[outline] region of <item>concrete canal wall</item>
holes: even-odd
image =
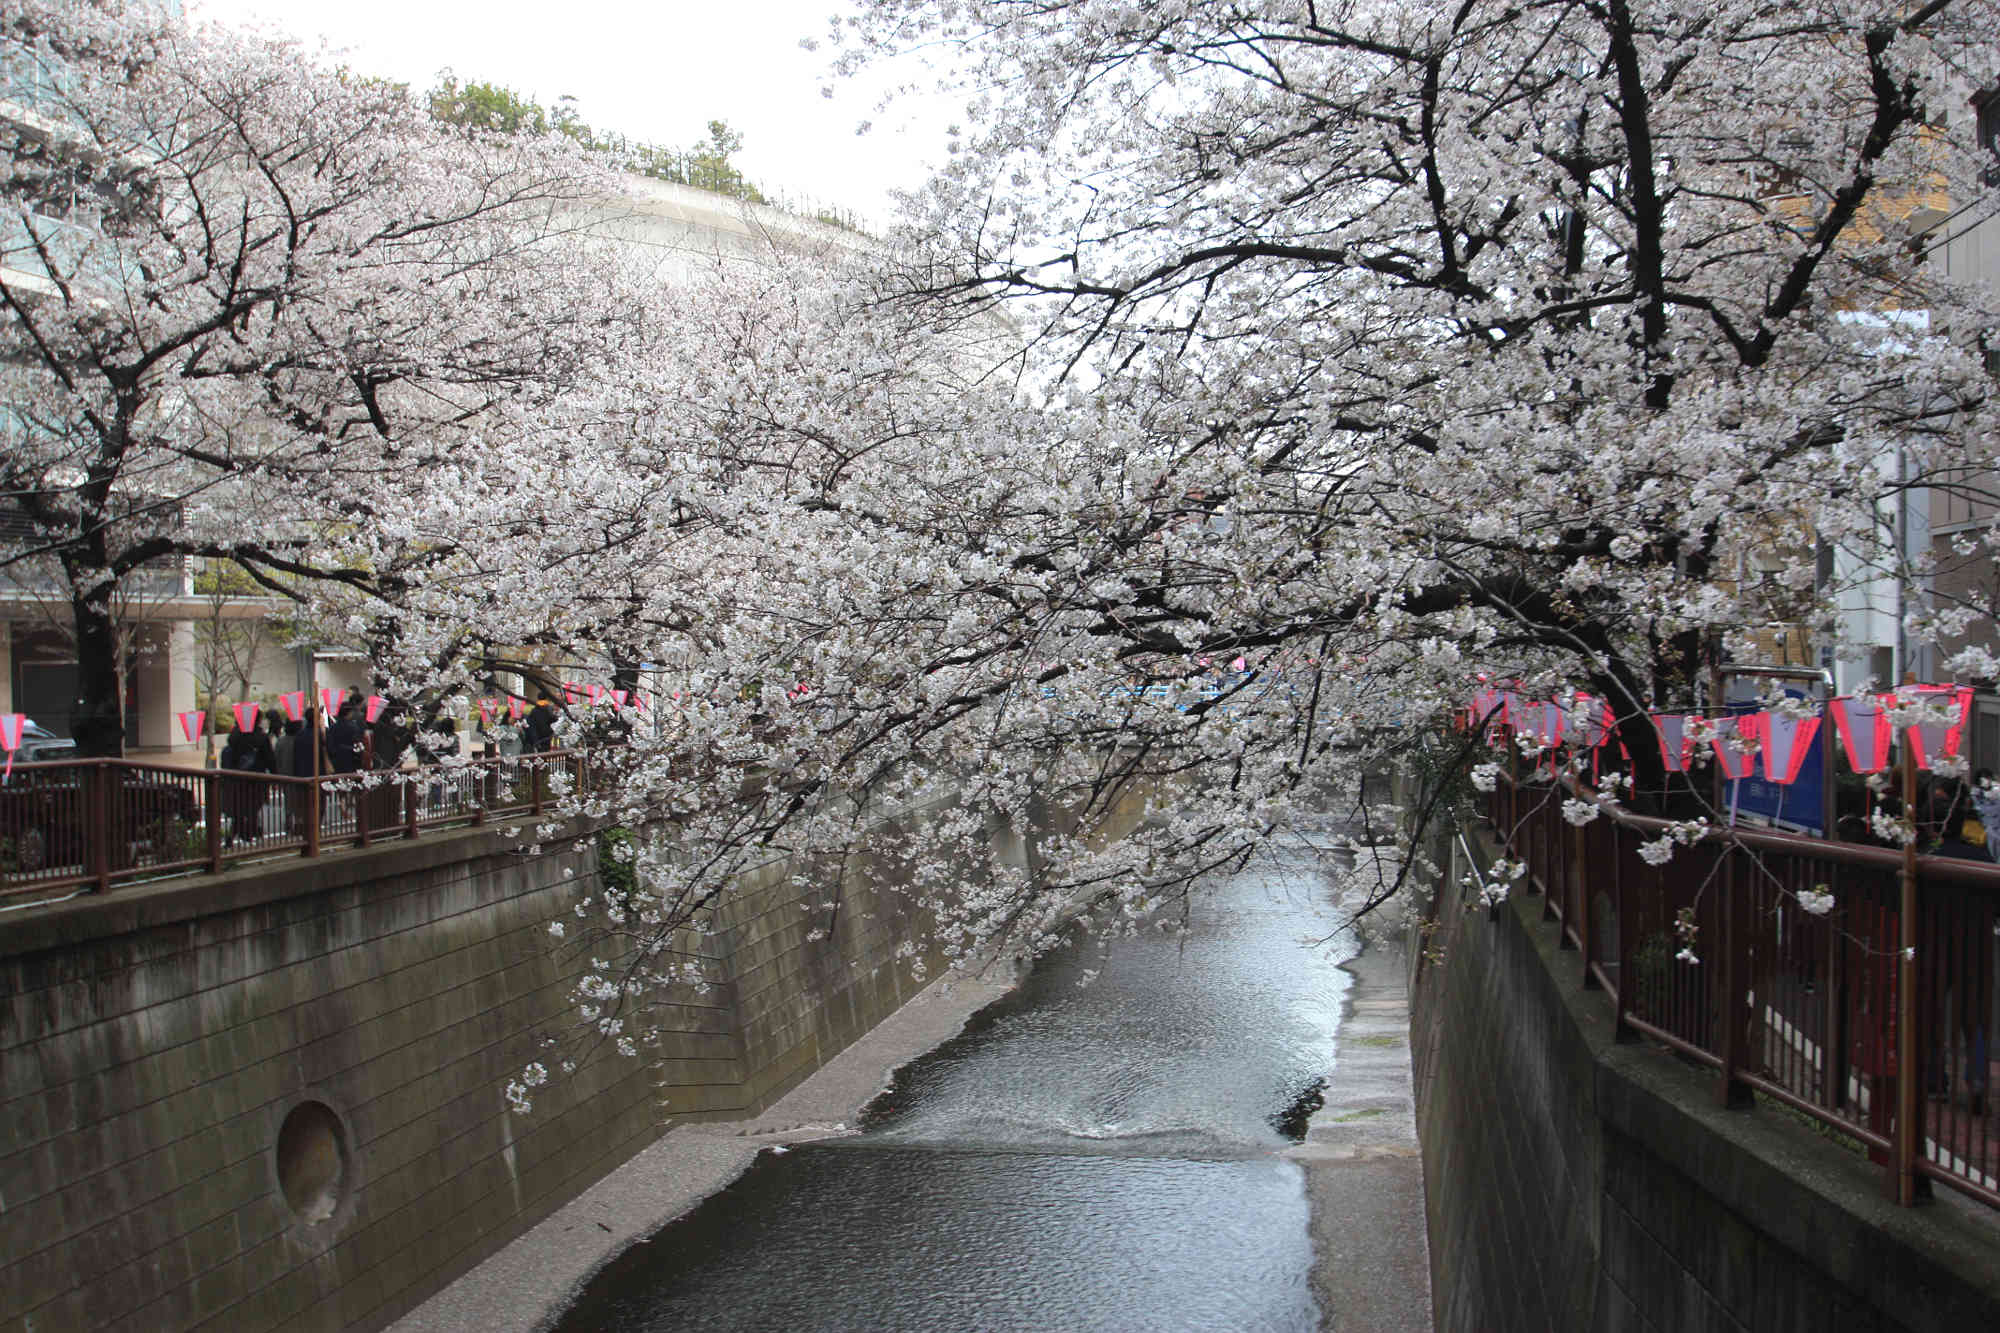
[[[596,849],[524,857],[497,832],[477,831],[306,861],[281,861],[0,918],[0,1330],[380,1329],[658,1138],[670,1117],[733,1119],[755,1114],[897,1008],[938,971],[920,912],[869,874],[900,875],[894,860],[864,852],[843,864],[805,867],[777,861],[745,877],[716,932],[692,947],[710,986],[653,1015],[665,1032],[664,1060],[591,1059],[573,1080],[543,1089],[531,1116],[510,1114],[501,1088],[536,1052],[537,1033],[573,1014],[570,985],[583,960],[553,947],[546,926],[597,873]],[[988,863],[964,868],[972,882],[1029,851],[1012,835],[993,838]],[[842,907],[829,931],[822,905],[837,886]],[[884,829],[921,828],[917,812]]]
[[[1519,893],[1496,914],[1466,912],[1447,890],[1429,946],[1441,962],[1414,957],[1412,1039],[1438,1329],[1500,1333],[1836,1329],[1859,1333],[2000,1328],[2000,1219],[1963,1200],[1942,1197],[1919,1209],[1897,1209],[1885,1199],[1880,1170],[1773,1109],[1725,1110],[1715,1105],[1714,1078],[1651,1046],[1613,1042],[1613,1010],[1600,991],[1582,990],[1577,953],[1560,950],[1556,926],[1541,920],[1541,898]],[[1436,852],[1451,884],[1462,868],[1442,846]]]

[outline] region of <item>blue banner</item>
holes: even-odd
[[[1759,776],[1739,781],[1740,791],[1733,794],[1736,808],[1742,814],[1759,816],[1780,827],[1821,836],[1826,836],[1824,794],[1826,746],[1832,741],[1832,722],[1821,708],[1821,724],[1794,783],[1787,786],[1770,782]],[[1759,711],[1758,707],[1738,705],[1732,710],[1740,714]],[[1785,692],[1796,699],[1808,697],[1790,689]],[[1725,783],[1724,800],[1733,798]],[[1758,773],[1763,772],[1760,755]]]

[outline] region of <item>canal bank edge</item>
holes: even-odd
[[[867,1103],[888,1086],[896,1070],[955,1036],[975,1013],[1013,990],[1019,979],[1011,965],[998,962],[981,974],[935,981],[759,1115],[742,1121],[681,1123],[536,1226],[389,1327],[391,1333],[454,1333],[475,1328],[484,1333],[537,1333],[552,1326],[590,1277],[631,1244],[644,1240],[732,1182],[767,1148],[847,1133]]]
[[[1310,1283],[1322,1314],[1321,1327],[1375,1333],[1430,1333],[1433,1327],[1424,1171],[1418,1142],[1410,1055],[1406,949],[1394,932],[1363,930],[1361,949],[1341,966],[1351,977],[1340,1024],[1336,1060],[1323,1091],[1324,1105],[1311,1117],[1304,1142],[1284,1153],[1305,1170],[1314,1260]]]

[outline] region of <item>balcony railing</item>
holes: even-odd
[[[330,851],[475,826],[503,817],[541,815],[563,788],[584,789],[606,779],[608,768],[588,750],[473,759],[440,765],[306,778],[172,767],[119,760],[89,760],[16,764],[0,788],[0,906],[15,907],[80,891],[107,892],[122,884],[179,875],[216,874],[235,864],[286,854],[316,857]]]
[[[1714,830],[1657,866],[1640,857],[1640,846],[1667,832],[1667,821],[1614,811],[1576,827],[1560,813],[1570,789],[1551,783],[1514,782],[1502,776],[1487,813],[1509,856],[1526,863],[1528,881],[1579,957],[1581,980],[1613,998],[1620,1035],[1644,1034],[1717,1071],[1719,1097],[1728,1105],[1755,1090],[1849,1137],[1886,1168],[1891,1196],[1908,1203],[1921,1181],[1935,1181],[2000,1208],[2000,1123],[1992,1096],[1996,911],[2000,911],[2000,865],[1945,857],[1916,856],[1913,894],[1906,896],[1901,852],[1749,829]],[[1800,906],[1800,892],[1833,894],[1833,909],[1817,915]],[[1905,960],[1901,915],[1912,900],[1915,946]]]

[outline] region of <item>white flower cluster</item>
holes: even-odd
[[[515,1113],[525,1115],[531,1112],[534,1106],[529,1091],[547,1085],[549,1077],[546,1067],[538,1062],[533,1062],[524,1067],[519,1078],[509,1082],[504,1089],[505,1098]]]
[[[1916,841],[1917,833],[1913,824],[1906,819],[1895,817],[1882,810],[1875,810],[1870,817],[1870,826],[1875,835],[1884,841],[1900,845],[1909,845]]]
[[[1474,789],[1482,793],[1490,793],[1496,789],[1501,767],[1496,763],[1489,762],[1475,765],[1470,769],[1469,780]]]
[[[1562,817],[1571,824],[1579,827],[1587,824],[1599,817],[1602,808],[1598,802],[1571,798],[1564,801],[1561,810]]]
[[[1675,957],[1677,961],[1693,965],[1701,961],[1694,948],[1699,929],[1693,907],[1683,907],[1676,914],[1673,929],[1679,944]]]
[[[1800,890],[1797,895],[1798,904],[1803,911],[1814,916],[1827,916],[1835,907],[1835,897],[1828,889],[1826,885],[1820,885],[1815,888]]]

